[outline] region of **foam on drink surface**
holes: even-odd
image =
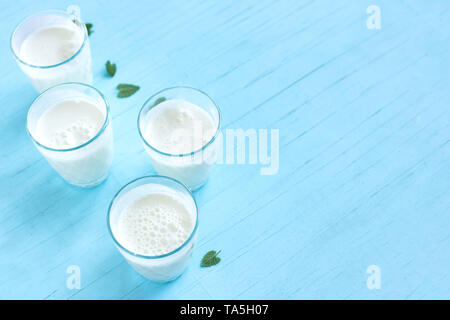
[[[137,200],[121,213],[118,222],[118,237],[123,246],[134,253],[152,256],[162,255],[170,252],[181,246],[189,237],[194,227],[192,219],[185,205],[172,196],[164,193],[151,193]]]
[[[38,121],[37,128],[37,132],[40,142],[47,146],[58,149],[66,149],[79,146],[93,138],[101,128],[105,120],[105,116],[94,104],[89,101],[81,99],[73,99],[60,102],[45,112]]]
[[[214,123],[212,117],[204,110],[198,106],[182,99],[171,99],[160,103],[149,112],[148,116],[148,123],[144,133],[146,138],[153,147],[163,152],[174,154],[184,154],[199,150],[208,142],[211,140],[215,133]]]

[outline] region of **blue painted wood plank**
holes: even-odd
[[[133,6],[121,1],[78,1],[85,21],[95,24],[91,42],[94,64],[94,85],[103,92],[111,104],[114,132],[115,156],[110,177],[100,187],[84,191],[64,183],[37,152],[25,132],[26,112],[36,94],[9,54],[9,35],[20,20],[37,10],[67,7],[72,1],[18,1],[0,4],[0,75],[2,115],[0,129],[0,298],[74,299],[293,298],[398,298],[449,298],[450,236],[449,231],[450,189],[450,118],[448,85],[450,78],[450,2],[442,0],[429,2],[414,0],[392,1],[220,1],[135,1]],[[274,128],[280,130],[280,170],[275,176],[261,176],[257,165],[216,165],[208,184],[194,194],[200,206],[199,240],[190,267],[180,279],[165,285],[149,282],[133,271],[117,251],[106,230],[105,217],[110,200],[122,185],[137,177],[154,173],[137,134],[136,117],[141,104],[158,89],[181,84],[197,87],[209,93],[222,109],[224,128]],[[114,87],[119,82],[136,82],[142,89],[129,99],[116,99]],[[200,257],[210,249],[221,249],[222,262],[213,268],[199,268]],[[366,8],[373,3],[381,7],[381,30],[368,30]],[[366,268],[374,264],[381,268],[382,289],[368,290]],[[68,265],[81,267],[81,290],[71,290],[66,287]],[[119,68],[113,80],[105,76],[104,61],[115,61]]]

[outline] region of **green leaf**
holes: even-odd
[[[92,30],[93,26],[93,24],[91,23],[86,23],[85,25],[86,27],[88,36],[90,36],[94,31]]]
[[[115,75],[117,68],[115,63],[112,64],[109,60],[106,63],[106,67],[107,73],[111,76],[109,77],[113,77]]]
[[[154,106],[155,106],[165,101],[166,99],[165,97],[161,97],[157,99],[153,105]]]
[[[120,84],[116,87],[119,91],[117,97],[121,98],[125,98],[130,96],[140,89],[140,88],[141,87],[130,84]]]
[[[221,252],[220,250],[217,252],[213,250],[207,252],[203,258],[201,262],[201,267],[210,267],[218,264],[221,260],[222,259],[216,256]]]

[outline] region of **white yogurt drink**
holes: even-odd
[[[36,66],[48,66],[61,63],[73,56],[82,46],[84,38],[84,33],[81,32],[75,24],[55,24],[57,25],[45,26],[31,32],[24,40],[21,46],[19,55],[23,61]]]
[[[92,84],[92,77],[91,56],[86,28],[79,18],[79,12],[54,11],[43,11],[25,19],[15,30],[11,39],[11,47],[14,55],[21,69],[26,73],[35,89],[40,92],[54,85],[66,82],[79,82]]]
[[[204,110],[198,106],[182,99],[173,99],[169,100],[165,100],[148,112],[148,122],[144,130],[144,137],[155,149],[168,154],[187,154],[199,150],[208,142],[213,138],[216,130],[214,122],[211,116]]]
[[[194,227],[194,222],[191,217],[186,206],[175,197],[169,194],[155,192],[147,195],[131,203],[129,207],[120,214],[118,228],[118,241],[122,243],[124,247],[135,253],[143,255],[157,256],[169,253],[182,245],[188,238]]]
[[[99,184],[107,177],[112,160],[113,151],[112,128],[110,121],[109,108],[101,93],[92,87],[78,83],[69,83],[55,86],[41,94],[33,103],[29,111],[27,119],[27,129],[35,144],[38,149],[57,172],[69,183],[82,187],[90,187]]]
[[[164,282],[174,280],[184,271],[192,254],[196,238],[197,220],[198,215],[196,203],[191,193],[181,183],[168,177],[156,176],[151,176],[138,179],[128,184],[120,190],[111,203],[108,215],[108,226],[112,237],[119,250],[133,268],[145,277],[153,281]]]
[[[40,143],[54,149],[69,149],[77,147],[85,143],[94,137],[100,130],[105,120],[105,114],[92,102],[86,99],[80,98],[72,98],[57,103],[42,114],[37,123],[35,134]]]
[[[220,114],[219,110],[212,100],[205,94],[195,89],[184,87],[178,87],[161,91],[146,102],[140,112],[138,122],[138,128],[146,150],[156,171],[160,174],[172,177],[184,183],[192,190],[199,188],[207,181],[211,167],[215,160],[216,154],[216,139],[220,134]]]

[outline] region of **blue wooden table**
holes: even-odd
[[[414,0],[228,1],[78,1],[84,21],[95,24],[90,38],[94,64],[94,85],[105,94],[111,105],[115,140],[115,156],[110,178],[97,188],[83,190],[64,183],[35,148],[25,132],[26,113],[36,94],[16,64],[9,49],[9,38],[16,24],[26,16],[41,9],[65,9],[72,1],[31,1],[17,0],[0,3],[0,224],[0,298],[75,299],[105,299],[260,298],[283,299],[323,298],[364,299],[397,298],[401,299],[450,298],[450,2],[445,0],[425,1]],[[221,107],[224,129],[280,129],[280,167],[277,175],[261,175],[257,165],[216,165],[207,185],[195,193],[200,209],[199,239],[190,267],[178,280],[167,284],[155,284],[139,276],[119,254],[106,229],[106,212],[113,195],[129,180],[154,173],[137,133],[136,117],[144,101],[158,90],[175,85],[189,85],[206,91]],[[216,267],[202,268],[198,265],[203,255],[210,249],[221,249],[222,261]],[[118,100],[115,87],[119,83],[135,83],[142,87],[134,96]],[[81,289],[67,288],[68,266],[79,266],[81,273]],[[368,28],[368,7],[375,4],[380,10],[380,28]],[[105,75],[104,64],[108,59],[117,63],[118,72],[112,80]],[[371,266],[375,266],[380,287],[370,287]]]

